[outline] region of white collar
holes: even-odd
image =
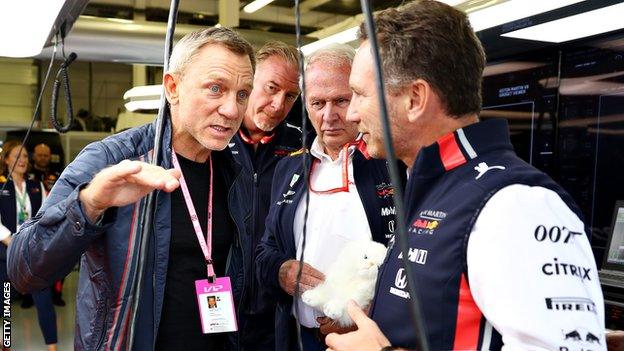
[[[340,151],[336,160],[332,160],[330,156],[326,153],[325,153],[324,149],[320,144],[318,135],[314,140],[311,146],[310,151],[311,154],[318,159],[323,163],[327,162],[330,163],[341,163],[344,157],[343,149]],[[348,156],[351,161],[353,154],[355,150],[355,146],[350,146],[348,149]]]

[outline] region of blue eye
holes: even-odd
[[[238,99],[241,100],[247,100],[247,99],[249,96],[248,92],[246,91],[239,91],[238,94]]]
[[[221,89],[219,85],[214,85],[210,86],[210,91],[213,93],[218,93],[222,90]]]

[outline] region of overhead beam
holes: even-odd
[[[219,0],[218,10],[219,20],[219,25],[230,28],[234,28],[239,26],[240,13],[239,9],[240,5],[240,0]]]
[[[303,14],[309,12],[315,8],[323,5],[331,1],[332,0],[308,0],[300,4],[300,12]]]

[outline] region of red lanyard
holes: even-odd
[[[211,280],[215,278],[215,274],[211,255],[212,233],[212,228],[213,184],[213,168],[212,157],[210,157],[210,175],[208,209],[207,234],[205,237],[202,229],[187,185],[183,173],[181,169],[175,152],[172,147],[172,161],[174,168],[180,171],[181,175],[179,180],[182,192],[198,241],[204,255],[207,267],[207,271],[208,279]]]
[[[266,144],[270,142],[274,137],[275,133],[262,137],[259,141],[255,141],[246,135],[245,134],[240,128],[238,132],[238,133],[242,140],[247,144],[254,145],[259,143],[262,144]]]
[[[312,188],[311,181],[313,171],[315,167],[316,163],[320,163],[320,160],[315,158],[312,162],[311,166],[310,173],[308,180],[308,186],[311,192],[318,194],[332,194],[340,192],[349,192],[349,186],[348,165],[349,161],[348,148],[355,144],[351,143],[346,143],[343,149],[344,153],[343,165],[342,170],[342,185],[341,187],[325,190],[315,190]]]

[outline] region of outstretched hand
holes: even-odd
[[[357,326],[357,330],[344,334],[331,333],[326,337],[325,341],[328,346],[328,350],[339,351],[348,350],[369,351],[377,351],[386,346],[390,346],[390,342],[383,334],[375,322],[369,318],[355,302],[349,301],[347,308],[348,313]]]
[[[167,170],[161,167],[138,161],[124,160],[117,164],[102,170],[94,177],[87,187],[81,190],[79,197],[86,215],[93,223],[107,208],[125,206],[137,201],[155,189],[172,192],[179,186],[180,171],[173,169]]]

